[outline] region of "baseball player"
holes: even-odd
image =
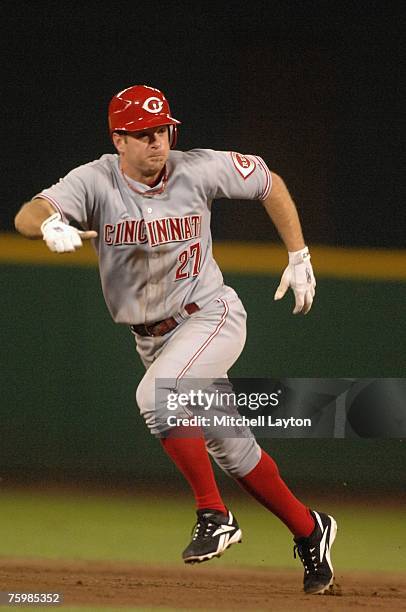
[[[262,202],[288,251],[288,262],[274,297],[279,301],[291,287],[295,298],[293,314],[308,313],[312,305],[316,285],[308,249],[305,244],[296,208],[282,179],[269,169],[259,156],[197,148],[186,152],[175,150],[179,121],[172,116],[167,100],[161,91],[144,85],[136,85],[117,93],[109,104],[109,130],[116,152],[73,169],[57,183],[39,193],[21,208],[15,219],[15,228],[27,238],[42,238],[53,252],[64,253],[80,249],[83,240],[92,239],[97,252],[103,293],[113,321],[129,325],[146,372],[137,389],[137,403],[151,433],[159,438],[165,451],[190,484],[196,501],[197,519],[191,541],[182,554],[185,563],[203,562],[219,556],[234,543],[241,541],[242,533],[235,517],[226,505],[217,486],[209,456],[250,494],[280,519],[293,534],[295,557],[297,552],[304,566],[304,589],[306,593],[323,593],[333,584],[330,550],[336,535],[336,522],[331,516],[308,508],[294,496],[280,476],[275,462],[258,444],[249,430],[243,435],[216,437],[188,424],[189,410],[179,404],[168,419],[166,398],[170,392],[180,393],[189,389],[191,380],[205,381],[205,389],[228,384],[227,373],[242,351],[246,337],[246,312],[236,292],[224,284],[221,272],[213,257],[210,221],[212,202],[219,198],[258,200]]]

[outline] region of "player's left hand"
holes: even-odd
[[[306,314],[310,311],[315,293],[316,282],[310,260],[310,254],[308,248],[306,247],[298,251],[288,253],[289,257],[289,263],[284,271],[279,285],[274,296],[274,300],[280,300],[284,295],[290,286],[295,294],[295,307],[292,314]]]

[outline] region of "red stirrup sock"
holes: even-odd
[[[308,537],[314,529],[315,523],[309,509],[295,497],[281,478],[275,461],[262,449],[261,459],[254,469],[244,477],[237,479],[241,486],[258,501],[274,514],[288,527],[295,537]]]
[[[196,438],[196,428],[194,428],[190,438],[182,437],[172,437],[162,438],[161,441],[163,448],[184,476],[189,483],[194,493],[197,509],[210,509],[217,510],[227,515],[227,510],[223,502],[216,483],[212,465],[208,455],[203,437]],[[175,435],[187,435],[187,428],[176,428]]]

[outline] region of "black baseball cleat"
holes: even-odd
[[[312,510],[311,512],[316,524],[314,530],[309,537],[303,538],[295,538],[294,555],[296,559],[296,551],[305,569],[303,585],[305,593],[312,594],[321,594],[328,590],[333,584],[334,578],[334,572],[330,555],[331,547],[335,539],[337,530],[337,524],[333,517]]]
[[[192,532],[193,536],[191,542],[183,552],[182,557],[185,563],[198,563],[210,560],[214,557],[220,557],[224,552],[228,548],[233,544],[242,540],[242,533],[236,520],[229,510],[227,516],[216,510],[204,509],[197,511],[197,521]]]

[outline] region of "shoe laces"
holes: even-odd
[[[311,573],[316,573],[318,570],[318,561],[316,551],[316,547],[312,547],[306,542],[295,544],[293,551],[294,555],[294,558],[297,558],[297,553],[304,567],[306,575],[308,575]]]
[[[193,526],[191,534],[193,535],[192,539],[195,540],[198,538],[206,538],[211,536],[219,524],[213,521],[213,515],[210,515],[206,517],[202,516],[199,516],[194,526]]]

